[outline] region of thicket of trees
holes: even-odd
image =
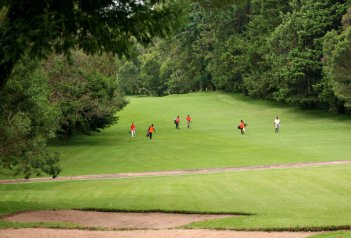
[[[150,43],[154,37],[164,37],[179,25],[181,13],[181,1],[165,0],[96,0],[92,1],[82,0],[57,1],[51,0],[0,0],[0,173],[13,174],[20,174],[27,178],[35,174],[46,173],[54,177],[60,173],[59,155],[48,152],[46,147],[50,139],[70,136],[78,132],[89,134],[114,123],[117,119],[115,113],[127,104],[117,83],[115,57],[124,55],[129,56],[132,46],[137,43],[143,45]],[[110,51],[112,55],[101,54]],[[93,57],[92,53],[101,55]]]
[[[106,54],[99,56],[88,56],[79,51],[73,51],[69,59],[62,55],[52,55],[45,61],[34,61],[28,57],[17,63],[5,88],[0,95],[1,106],[0,111],[0,153],[2,173],[21,174],[27,177],[44,172],[56,177],[60,171],[58,154],[48,152],[46,148],[49,140],[60,138],[66,139],[76,133],[90,134],[91,132],[98,131],[116,122],[118,118],[116,112],[120,110],[126,105],[126,101],[117,85],[115,57]]]
[[[142,93],[156,95],[164,95],[170,93],[180,93],[203,90],[214,90],[237,91],[253,97],[280,101],[305,108],[325,108],[342,112],[351,110],[350,69],[350,11],[351,1],[323,0],[318,1],[308,0],[303,1],[297,0],[284,1],[276,0],[244,0],[219,9],[208,8],[205,4],[193,3],[188,15],[188,23],[179,32],[169,39],[156,41],[153,47],[146,49],[135,47],[132,60],[119,62],[120,68],[118,73],[120,86],[128,93]]]

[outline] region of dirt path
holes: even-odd
[[[108,238],[304,238],[312,235],[315,233],[294,232],[247,232],[225,231],[201,230],[146,230],[124,231],[97,231],[75,230],[64,230],[42,229],[35,229],[29,228],[27,229],[10,229],[0,230],[0,237],[3,238],[58,238]]]
[[[203,174],[213,173],[228,172],[246,171],[253,170],[265,170],[280,169],[293,168],[314,167],[336,165],[340,165],[351,164],[351,160],[346,160],[344,161],[313,162],[297,163],[274,165],[269,165],[249,166],[243,167],[221,168],[200,169],[188,170],[167,171],[153,172],[129,173],[108,174],[92,175],[71,176],[59,177],[54,179],[46,177],[42,178],[21,179],[11,180],[0,180],[0,184],[28,183],[29,182],[45,182],[56,181],[79,180],[86,180],[109,179],[127,178],[138,177],[150,177],[163,176],[180,175]]]

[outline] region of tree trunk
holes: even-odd
[[[8,62],[1,63],[0,66],[0,95],[3,92],[6,86],[6,84],[9,78],[13,68],[14,68],[14,63],[11,61],[6,61]]]

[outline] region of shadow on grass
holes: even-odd
[[[89,135],[76,135],[71,138],[63,140],[58,140],[52,141],[50,142],[50,146],[66,147],[83,146],[102,146],[100,145],[109,146],[118,146],[119,144],[125,140],[125,136],[120,136],[118,132],[114,133],[108,132],[109,131],[104,131],[100,133],[96,133]],[[125,135],[128,136],[128,134]]]
[[[308,118],[319,119],[327,119],[336,121],[347,122],[351,122],[351,114],[340,114],[336,112],[333,112],[321,109],[302,109],[298,107],[289,105],[282,102],[271,101],[267,100],[259,99],[255,99],[239,94],[222,92],[224,93],[221,94],[229,96],[236,101],[240,101],[244,103],[264,106],[269,107],[275,109],[282,109],[287,110],[288,113],[294,113],[298,114],[299,118],[304,119]]]
[[[107,212],[114,212],[119,213],[117,212],[132,213],[158,213],[175,214],[179,214],[200,215],[227,215],[246,216],[250,216],[255,215],[257,214],[242,212],[219,212],[213,211],[215,212],[207,211],[200,211],[180,210],[174,210],[154,209],[141,209],[137,210],[121,209],[98,208],[80,208],[78,209],[74,209],[72,210],[86,211]]]

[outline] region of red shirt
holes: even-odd
[[[131,128],[130,126],[131,130],[134,130],[136,128],[134,123],[132,123]]]
[[[191,121],[191,117],[189,115],[186,119],[187,121]]]
[[[244,122],[241,122],[240,124],[240,128],[243,129],[245,126]]]
[[[151,133],[153,133],[155,129],[153,128],[155,127],[149,127],[149,128],[148,132]]]

